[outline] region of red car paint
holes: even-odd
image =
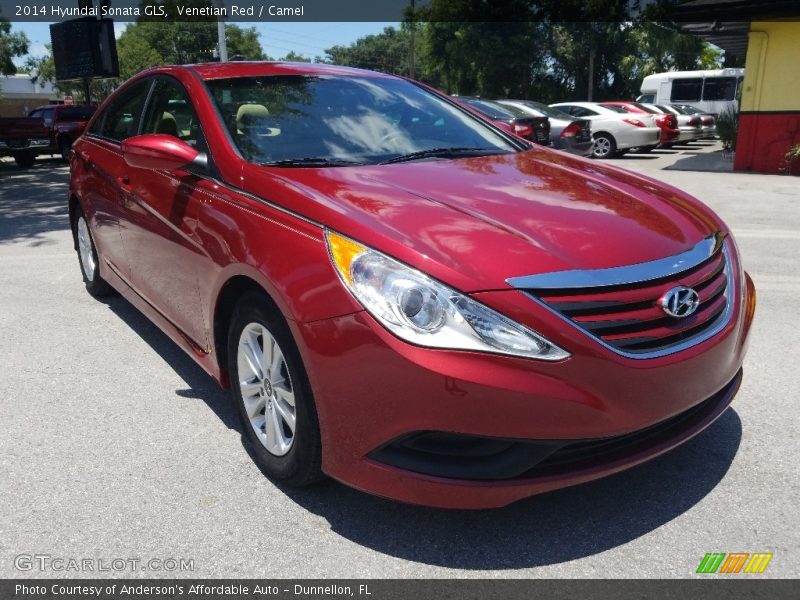
[[[185,88],[200,119],[219,176],[195,176],[176,164],[144,169],[125,164],[123,153],[140,155],[129,162],[145,167],[165,149],[162,135],[128,139],[123,145],[92,133],[94,121],[76,143],[71,169],[70,215],[80,206],[87,216],[100,256],[100,274],[169,335],[223,386],[229,385],[223,361],[226,332],[219,329],[219,312],[243,280],[259,285],[275,302],[297,343],[315,398],[322,440],[322,471],[355,488],[406,502],[452,508],[499,507],[526,496],[599,478],[655,457],[702,431],[726,409],[737,389],[755,302],[753,284],[742,270],[731,232],[711,210],[681,191],[638,174],[540,147],[505,155],[340,168],[285,169],[246,163],[234,148],[203,81],[232,77],[299,74],[394,79],[387,75],[314,64],[230,63],[152,69],[127,82],[97,113],[138,82],[156,76],[172,77]],[[645,359],[628,358],[608,348],[508,283],[508,278],[565,271],[606,269],[658,260],[680,254],[719,231],[729,258],[730,317],[714,336],[680,351]],[[477,352],[434,349],[405,343],[380,325],[343,286],[328,256],[323,227],[334,230],[422,271],[537,332],[572,354],[565,361],[549,362]],[[594,440],[630,434],[679,418],[670,428],[609,454],[593,455],[567,468],[554,467],[508,479],[486,481],[428,475],[380,461],[375,452],[408,433],[431,431],[513,440]],[[186,164],[197,157],[183,148]]]

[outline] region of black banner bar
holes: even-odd
[[[0,581],[0,599],[5,600],[267,600],[336,600],[350,598],[365,600],[539,600],[648,600],[652,599],[697,600],[777,600],[797,598],[797,582],[792,580],[746,578],[739,576],[711,575],[705,578],[688,580],[457,580],[434,579],[430,580],[313,580],[257,579],[237,580],[145,579],[7,580]]]

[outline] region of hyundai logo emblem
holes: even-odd
[[[663,311],[668,315],[677,318],[682,318],[687,317],[694,313],[699,306],[700,302],[699,296],[695,290],[684,286],[678,286],[669,290],[660,298],[659,303]]]

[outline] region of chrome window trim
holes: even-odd
[[[510,278],[505,281],[514,288],[539,290],[550,289],[568,289],[591,288],[639,283],[669,277],[696,266],[709,258],[719,250],[725,237],[720,231],[702,240],[690,249],[680,254],[653,261],[624,266],[592,270],[567,270]]]
[[[730,251],[727,244],[722,244],[722,250],[727,271],[726,276],[727,287],[724,296],[726,300],[726,310],[718,319],[718,323],[711,328],[694,337],[677,344],[658,350],[650,352],[632,353],[617,348],[607,343],[599,337],[594,335],[529,292],[523,292],[540,306],[546,309],[600,345],[616,354],[627,358],[640,360],[645,359],[658,358],[680,352],[706,341],[716,335],[728,325],[732,316],[736,295],[736,290],[734,283],[733,265],[730,255]]]

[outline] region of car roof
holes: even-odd
[[[585,102],[578,101],[574,102],[563,102],[549,105],[553,107],[565,106],[564,105],[581,107],[594,110],[606,116],[619,114],[623,113],[615,111],[612,107],[604,105],[598,102]]]
[[[144,72],[148,74],[173,72],[177,70],[187,70],[195,73],[205,80],[210,80],[241,77],[249,77],[275,75],[331,75],[351,77],[396,78],[394,76],[362,69],[315,63],[275,61],[235,61],[223,63],[208,63],[157,67]]]

